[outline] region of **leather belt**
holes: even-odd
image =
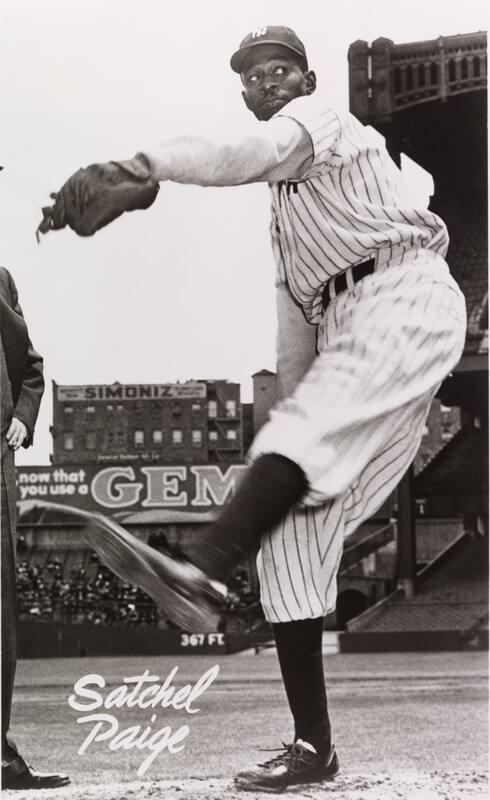
[[[322,298],[322,305],[324,311],[332,299],[348,288],[346,271],[330,278],[323,289]],[[368,275],[374,273],[376,261],[372,258],[349,268],[351,270],[353,282],[355,284]],[[330,287],[333,281],[333,297],[330,297]]]

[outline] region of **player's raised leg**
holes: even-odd
[[[374,273],[355,286],[355,291],[342,293],[328,308],[322,321],[319,339],[320,353],[291,396],[276,407],[252,445],[251,456],[254,461],[237,493],[218,521],[204,535],[194,563],[210,577],[223,580],[245,553],[269,530],[275,528],[298,502],[320,507],[332,499],[344,497],[374,459],[394,442],[398,442],[401,455],[393,473],[398,479],[410,463],[403,454],[415,455],[420,431],[438,386],[460,357],[465,335],[464,301],[443,260],[430,254],[415,261]],[[182,573],[182,588],[192,597],[193,583]],[[277,598],[281,595],[284,574],[277,583]],[[296,617],[289,615],[273,621],[289,621]]]

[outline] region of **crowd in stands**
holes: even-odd
[[[84,565],[66,569],[59,557],[38,558],[33,564],[21,540],[18,550],[17,571],[18,605],[20,619],[34,619],[76,623],[127,625],[173,626],[167,622],[150,597],[136,587],[121,580],[101,563],[95,554],[87,554]],[[229,592],[220,628],[224,630],[245,630],[254,626],[263,619],[257,592],[252,590],[248,573],[244,567],[238,567],[231,578],[228,586]],[[186,558],[185,553],[178,544],[169,544],[163,533],[150,535],[148,544],[179,558]]]
[[[221,628],[223,631],[238,630],[251,630],[262,622],[264,618],[258,592],[252,589],[248,573],[244,567],[238,566],[227,584],[228,592]]]
[[[95,555],[88,569],[83,567],[73,568],[65,576],[61,562],[57,559],[47,560],[43,566],[34,565],[30,566],[26,561],[19,561],[17,569],[19,613],[23,617],[69,622],[86,622],[94,624],[158,624],[159,616],[155,605],[152,600],[139,589],[122,581],[105,567],[96,561]]]

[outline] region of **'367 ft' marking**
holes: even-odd
[[[207,634],[201,633],[199,634],[182,634],[181,636],[180,643],[182,647],[199,647],[205,645],[225,645],[224,633],[211,633]]]

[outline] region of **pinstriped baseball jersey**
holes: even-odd
[[[287,282],[293,295],[302,306],[309,321],[316,323],[321,319],[321,291],[329,278],[350,266],[368,259],[375,250],[402,246],[429,250],[444,256],[448,245],[447,229],[441,219],[427,209],[414,209],[401,173],[388,154],[377,133],[361,124],[349,113],[342,114],[326,106],[320,95],[315,93],[292,100],[275,116],[292,118],[302,125],[310,135],[313,146],[313,161],[300,180],[271,183],[272,207],[271,235],[278,272],[278,282]]]

